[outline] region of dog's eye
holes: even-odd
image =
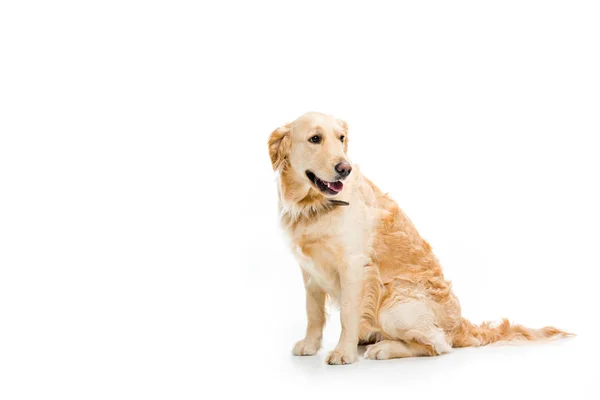
[[[317,135],[314,136],[309,139],[309,140],[311,143],[318,144],[321,142],[321,136]]]
[[[345,136],[342,135],[340,138],[340,141],[343,143],[345,139]]]

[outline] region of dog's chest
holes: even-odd
[[[300,242],[292,249],[294,255],[303,271],[308,275],[309,279],[308,284],[319,286],[335,299],[339,299],[340,287],[339,275],[338,270],[340,261],[339,256],[341,249],[322,245],[317,242],[310,243],[304,242]]]
[[[346,262],[358,254],[363,254],[367,253],[368,231],[365,227],[364,220],[352,218],[352,215],[345,214],[338,217],[334,215],[329,218],[325,218],[318,223],[296,229],[292,232],[288,232],[290,235],[292,252],[303,270],[310,278],[310,283],[318,285],[335,299],[339,299],[340,288],[339,269],[348,267]],[[353,222],[363,222],[357,224]]]

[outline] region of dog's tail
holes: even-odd
[[[478,326],[472,323],[465,318],[461,318],[460,324],[454,332],[452,343],[452,347],[477,347],[501,341],[515,341],[519,340],[526,341],[545,340],[573,336],[575,335],[553,327],[546,327],[539,329],[532,329],[516,324],[511,324],[507,319],[503,319],[499,325],[494,326],[489,322],[485,322]]]

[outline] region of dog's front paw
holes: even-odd
[[[353,350],[336,348],[330,353],[326,359],[326,363],[330,365],[340,365],[351,364],[357,362],[358,358],[357,350],[355,347]]]
[[[320,347],[320,342],[311,340],[305,338],[305,339],[298,341],[295,345],[293,349],[293,354],[297,356],[311,356],[315,355],[318,351]]]

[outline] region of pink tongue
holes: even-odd
[[[338,182],[326,182],[326,185],[332,190],[337,192],[341,191],[343,187],[343,183],[340,181],[336,181]]]

